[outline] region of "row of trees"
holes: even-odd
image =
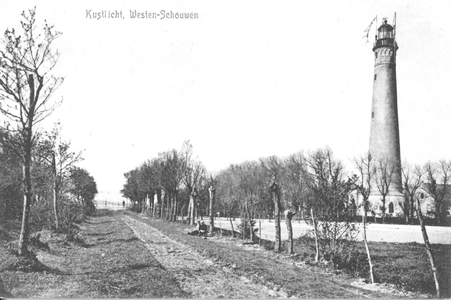
[[[89,214],[95,210],[94,198],[97,193],[96,181],[86,170],[75,165],[83,159],[81,152],[73,152],[70,147],[70,143],[62,139],[59,125],[50,132],[46,133],[41,133],[36,139],[32,152],[30,172],[32,187],[32,200],[30,204],[30,217],[35,220],[39,219],[46,220],[47,224],[43,224],[57,231],[65,231],[69,230],[73,221],[80,217],[74,210],[74,205],[79,207],[80,213]],[[9,133],[0,129],[0,216],[2,220],[23,218],[24,202],[23,180],[24,176],[23,172],[24,168],[20,155],[14,146],[21,142]],[[72,213],[68,206],[72,207]],[[51,211],[42,211],[47,209]]]
[[[193,157],[193,147],[189,141],[185,141],[180,151],[175,149],[158,154],[158,157],[144,162],[138,167],[124,174],[126,182],[121,192],[127,198],[131,200],[138,211],[149,211],[153,215],[162,217],[171,221],[175,221],[178,215],[187,216],[190,224],[194,224],[194,220],[199,216],[205,215],[209,197],[209,193],[208,188],[213,182],[212,178],[207,179],[206,174],[206,169],[198,159]]]
[[[401,165],[393,163],[385,158],[377,160],[368,155],[353,159],[356,186],[363,203],[367,202],[372,192],[377,194],[379,198],[379,205],[371,207],[371,203],[367,203],[365,214],[369,211],[380,210],[383,223],[387,214],[387,200],[393,191],[392,186],[399,186],[404,199],[400,208],[405,218],[405,223],[413,223],[416,216],[416,199],[421,200],[421,205],[428,218],[433,218],[436,225],[444,225],[448,212],[449,205],[445,202],[451,198],[450,180],[451,176],[451,161],[441,160],[434,162],[429,161],[423,165],[413,165],[406,162]],[[429,201],[429,207],[422,202]],[[402,175],[397,179],[397,174]]]
[[[85,213],[94,210],[93,198],[96,192],[95,181],[86,170],[75,167],[75,164],[81,160],[81,154],[71,151],[69,143],[62,140],[59,127],[48,133],[38,130],[37,126],[59,106],[62,100],[56,100],[52,97],[63,82],[64,78],[53,75],[53,70],[58,61],[59,53],[54,47],[55,42],[61,34],[46,22],[41,26],[36,23],[36,8],[23,12],[20,30],[6,29],[0,43],[0,149],[1,153],[0,168],[0,206],[3,219],[10,217],[19,217],[21,211],[22,226],[19,242],[19,255],[27,254],[30,237],[30,218],[42,218],[47,211],[39,208],[47,207],[52,210],[52,222],[56,230],[60,229],[62,222],[60,218],[62,212],[72,213],[76,207],[81,207]],[[75,205],[74,199],[80,201],[80,206]],[[45,206],[49,201],[52,205]]]
[[[298,152],[283,158],[274,156],[232,165],[214,176],[206,177],[207,172],[200,161],[192,159],[192,145],[186,141],[181,151],[174,150],[162,153],[158,157],[144,163],[139,167],[125,174],[127,181],[123,190],[123,194],[140,205],[147,202],[153,214],[175,221],[177,214],[184,217],[187,207],[190,224],[194,221],[196,208],[212,208],[208,200],[213,198],[208,188],[214,189],[217,200],[213,210],[231,218],[241,217],[244,232],[247,226],[252,237],[254,218],[274,217],[276,221],[276,249],[280,249],[280,215],[283,211],[291,237],[291,219],[297,214],[315,224],[315,219],[321,222],[315,227],[315,237],[324,244],[321,249],[328,249],[322,254],[332,258],[340,247],[340,240],[353,238],[356,234],[355,223],[357,211],[363,212],[365,219],[369,211],[381,210],[384,221],[386,213],[386,202],[392,191],[390,187],[395,183],[395,172],[400,166],[392,163],[386,159],[373,160],[369,154],[353,160],[353,172],[346,171],[342,161],[335,158],[331,149],[321,149],[307,153]],[[404,164],[402,168],[405,195],[406,199],[402,207],[407,221],[412,221],[414,217],[416,191],[420,187],[436,199],[435,217],[438,223],[445,217],[444,201],[447,190],[451,162],[440,161],[436,163],[428,163],[423,167]],[[380,203],[373,204],[368,201],[371,193],[374,189],[380,193]],[[157,201],[153,201],[155,195]]]
[[[387,200],[392,191],[391,186],[396,183],[395,173],[401,167],[385,159],[377,160],[368,155],[354,159],[351,172],[346,170],[342,161],[335,158],[331,149],[321,149],[307,153],[300,152],[281,158],[274,156],[232,165],[214,176],[207,177],[207,172],[200,161],[192,159],[192,145],[186,141],[181,151],[173,150],[162,153],[156,158],[145,162],[137,168],[125,174],[127,181],[122,192],[124,196],[135,202],[140,210],[151,209],[152,214],[166,217],[170,220],[175,220],[177,214],[183,217],[187,214],[192,224],[198,210],[205,213],[210,207],[209,199],[213,198],[208,188],[214,189],[217,201],[213,210],[229,217],[240,217],[245,220],[277,216],[276,210],[283,211],[290,218],[299,212],[301,218],[316,216],[323,221],[332,221],[355,220],[358,211],[366,216],[370,212],[381,211],[383,223],[387,214]],[[406,222],[413,222],[415,215],[415,200],[420,188],[434,199],[434,208],[429,212],[439,224],[443,222],[446,216],[445,204],[451,172],[451,162],[447,161],[429,162],[423,166],[412,166],[406,163],[401,166],[403,189],[405,200],[400,208],[404,211]],[[279,208],[269,187],[274,183],[278,185],[278,193],[281,200]],[[369,203],[370,194],[375,191],[380,195],[380,201]],[[334,233],[339,239],[344,233],[338,231]]]
[[[239,214],[245,220],[274,216],[276,229],[276,242],[275,249],[279,251],[281,246],[280,233],[280,220],[282,213],[285,217],[291,243],[290,252],[293,252],[292,244],[292,230],[291,221],[294,216],[299,213],[301,218],[306,219],[314,225],[314,235],[319,246],[324,249],[323,255],[331,258],[340,246],[340,240],[346,238],[352,238],[354,224],[350,223],[356,215],[356,205],[348,199],[353,186],[353,179],[348,177],[341,161],[335,158],[333,152],[329,149],[320,149],[306,154],[299,152],[284,158],[273,156],[231,166],[217,175],[217,205],[232,216]],[[253,232],[252,221],[246,222]],[[317,223],[316,219],[322,221]]]

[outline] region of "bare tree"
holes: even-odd
[[[307,164],[303,152],[298,152],[287,157],[285,161],[287,184],[286,190],[287,190],[286,196],[291,200],[289,201],[296,203],[300,210],[301,216],[302,218],[303,209],[305,209],[305,200],[307,196],[308,190],[306,175]]]
[[[178,195],[184,174],[184,159],[182,155],[174,149],[172,151],[168,151],[161,154],[160,153],[162,170],[161,173],[161,183],[164,188],[165,192],[165,198],[161,199],[163,204],[166,200],[165,210],[166,208],[165,218],[170,221],[176,221],[177,208],[178,204]]]
[[[395,168],[395,166],[386,156],[375,161],[374,168],[374,174],[376,186],[381,198],[382,208],[381,206],[382,214],[382,222],[385,223],[386,211],[386,203],[387,197],[390,192],[390,187],[393,183]]]
[[[358,173],[358,177],[355,181],[357,191],[361,195],[362,199],[362,204],[364,212],[362,217],[363,229],[363,239],[367,255],[368,263],[369,265],[371,282],[374,283],[374,277],[373,266],[370,252],[367,240],[367,230],[366,232],[367,222],[368,200],[371,192],[372,180],[373,173],[372,166],[372,158],[370,154],[368,154],[359,158],[354,158],[354,164],[357,169]]]
[[[23,20],[21,24],[22,30],[21,35],[13,29],[7,29],[1,42],[3,46],[0,50],[0,111],[7,119],[4,127],[10,132],[20,136],[19,142],[15,144],[11,138],[6,144],[14,149],[22,160],[24,184],[24,201],[21,232],[19,240],[19,255],[27,254],[30,233],[29,226],[29,219],[31,203],[33,194],[31,174],[32,152],[36,141],[35,126],[49,115],[59,105],[61,101],[51,102],[51,97],[63,81],[63,78],[53,76],[51,72],[58,61],[59,53],[53,50],[54,41],[62,34],[45,22],[42,31],[37,28],[35,15],[37,9],[32,9],[22,13]]]
[[[415,196],[417,192],[418,188],[420,188],[422,184],[425,174],[425,170],[418,165],[412,166],[406,162],[402,166],[402,172],[404,188],[404,192],[406,200],[405,203],[405,212],[406,218],[408,218],[413,225],[414,212],[415,210]]]
[[[314,215],[313,205],[310,210],[311,217],[313,225],[315,241],[315,250],[316,248],[315,255],[315,262],[318,262],[319,260],[320,254],[320,250],[319,239],[318,230],[317,221]]]
[[[294,254],[294,246],[293,235],[292,220],[294,216],[299,210],[299,206],[296,204],[291,202],[289,208],[284,211],[285,220],[287,228],[290,245],[290,249],[289,252],[290,254]]]
[[[436,163],[427,162],[424,168],[426,173],[426,177],[425,188],[430,195],[434,198],[435,208],[435,213],[436,219],[438,224],[442,224],[446,216],[446,213],[444,209],[444,201],[447,194],[449,190],[449,186],[451,178],[451,161],[441,160]]]
[[[216,182],[212,175],[210,173],[210,187],[208,188],[209,194],[209,210],[210,228],[210,232],[213,233],[214,227],[214,206],[215,202],[216,188],[215,189]]]
[[[56,230],[59,230],[58,206],[60,193],[63,185],[70,176],[70,168],[74,166],[78,162],[82,160],[82,152],[77,153],[70,151],[70,142],[63,141],[61,137],[61,127],[55,126],[51,133],[48,134],[45,140],[43,140],[39,147],[39,154],[44,160],[50,169],[52,174],[53,196],[53,204]]]
[[[269,188],[270,193],[273,200],[274,206],[275,232],[275,251],[279,252],[282,248],[281,239],[280,214],[282,210],[281,203],[281,189],[279,183],[283,177],[283,163],[277,156],[272,156],[266,159],[260,159],[261,165],[263,169],[266,178],[272,178]]]
[[[245,239],[248,230],[251,241],[254,241],[254,228],[255,223],[254,219],[256,206],[260,205],[263,197],[267,192],[264,181],[263,180],[262,169],[259,163],[255,161],[247,161],[239,165],[232,165],[230,169],[234,175],[235,187],[235,194],[238,200],[237,202],[240,209],[241,219],[241,223],[239,227],[242,227],[241,232],[243,233],[242,238]]]
[[[281,243],[281,238],[280,217],[280,188],[278,184],[274,181],[273,182],[270,186],[269,189],[271,193],[274,203],[275,211],[274,209],[275,223],[275,251],[280,252],[282,248]]]
[[[353,183],[351,178],[346,178],[344,167],[340,160],[335,159],[331,149],[328,148],[324,149],[319,149],[309,154],[306,160],[307,167],[306,174],[306,180],[309,191],[309,195],[307,204],[315,218],[320,220],[318,227],[314,230],[315,238],[320,241],[323,258],[333,261],[339,257],[345,250],[351,251],[352,244],[343,241],[348,240],[354,240],[358,232],[352,218],[352,210],[349,204],[349,195],[353,187]]]
[[[418,197],[416,197],[417,202],[416,209],[417,216],[419,220],[424,241],[427,254],[430,262],[435,284],[437,298],[440,298],[441,295],[437,268],[435,264],[434,258],[426,229],[424,222],[423,217],[421,210],[420,202]]]
[[[286,177],[285,181],[286,185],[284,196],[286,210],[284,212],[285,218],[290,244],[290,254],[294,254],[293,244],[294,244],[293,238],[292,219],[303,207],[303,202],[307,187],[306,185],[304,176],[306,167],[305,164],[305,159],[302,153],[298,153],[291,155],[283,162],[286,169]]]
[[[155,203],[155,197],[157,193],[157,190],[161,188],[162,184],[161,185],[162,165],[160,159],[155,158],[146,161],[139,166],[138,185],[138,189],[146,194],[146,202],[149,201],[147,211],[151,215],[155,216],[155,214],[158,203],[159,202]]]
[[[193,153],[192,146],[190,141],[185,141],[182,148],[183,171],[183,175],[182,180],[189,192],[189,197],[188,216],[190,225],[194,225],[195,213],[196,207],[196,203],[197,189],[201,182],[204,178],[206,171],[203,165],[199,160],[193,159]]]

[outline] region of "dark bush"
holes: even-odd
[[[85,203],[84,207],[83,205],[83,211],[85,215],[93,215],[95,213],[96,209],[96,205],[95,205],[94,201],[90,200],[87,200]]]
[[[68,233],[72,232],[74,227],[73,223],[81,223],[86,216],[85,209],[82,205],[74,201],[69,200],[61,201],[59,208],[59,231],[61,232]]]
[[[41,200],[35,202],[32,206],[30,214],[30,226],[31,232],[35,232],[39,231],[43,229],[53,229],[55,220],[53,213],[53,205],[50,200],[43,199],[39,199]]]
[[[93,213],[95,210],[95,206],[88,207],[84,207],[79,203],[64,196],[59,201],[58,213],[59,223],[58,233],[70,233],[74,231],[74,227],[73,223],[81,223],[87,215]],[[53,231],[56,231],[53,203],[51,200],[42,199],[42,200],[35,202],[31,210],[30,219],[31,231],[36,232],[45,229],[49,229]]]

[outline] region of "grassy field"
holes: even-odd
[[[369,245],[372,255],[376,279],[380,282],[387,282],[395,284],[408,290],[418,291],[435,294],[435,286],[429,260],[424,245],[416,243],[370,243]],[[451,297],[451,245],[432,245],[434,257],[438,268],[441,291],[443,297],[447,298]],[[368,274],[368,269],[366,264],[361,269],[363,274]],[[359,252],[364,254],[364,248],[360,244]]]
[[[398,243],[370,242],[369,245],[373,266],[373,270],[376,282],[394,285],[405,290],[431,294],[435,295],[435,286],[429,260],[424,245],[416,243]],[[435,262],[438,267],[441,290],[442,295],[448,299],[451,295],[451,245],[432,245]],[[353,276],[370,280],[367,258],[363,242],[354,243],[355,252],[349,264],[343,266],[339,266],[338,269]],[[313,240],[308,238],[300,238],[295,241],[295,252],[301,254],[307,262],[311,262],[315,248]],[[286,242],[285,248],[289,247]]]

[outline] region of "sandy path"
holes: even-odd
[[[188,246],[173,240],[164,235],[154,228],[144,223],[124,215],[123,220],[133,231],[136,236],[143,242],[152,254],[161,264],[164,268],[172,273],[179,283],[182,289],[191,294],[195,298],[267,298],[271,296],[284,296],[274,294],[274,291],[270,290],[265,286],[252,283],[251,280],[243,276],[238,276],[224,268],[221,268],[212,261],[203,257]]]

